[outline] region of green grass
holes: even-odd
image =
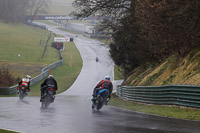
[[[50,33],[49,31],[38,28],[33,27],[22,24],[9,24],[1,23],[0,21],[0,66],[4,65],[8,65],[9,69],[12,73],[14,77],[22,77],[28,74],[32,76],[33,77],[39,74],[40,74],[42,68],[59,60],[58,51],[54,48],[51,47],[51,43],[53,40],[53,33],[50,40],[48,43],[48,47],[45,55],[43,61],[42,59],[42,55],[44,50],[44,46],[48,37]],[[40,40],[42,41],[41,46],[40,44]]]
[[[6,130],[0,129],[0,133],[18,133],[16,132]]]
[[[22,24],[9,24],[1,23],[0,21],[0,66],[4,65],[8,65],[9,69],[15,78],[16,77],[22,77],[28,74],[32,76],[33,77],[39,74],[40,74],[42,68],[59,60],[58,51],[55,49],[51,47],[51,43],[53,40],[53,33],[50,40],[50,42],[49,40],[47,51],[45,55],[43,60],[42,61],[42,56],[44,49],[44,45],[50,33],[49,31],[38,28],[33,27]],[[40,46],[40,40],[42,40],[42,44]]]
[[[58,89],[59,88],[57,92],[58,93],[60,93],[68,89],[73,83],[77,77],[81,70],[82,66],[82,59],[79,52],[74,44],[75,43],[65,43],[65,49],[63,53],[63,58],[64,64],[61,66],[53,70],[51,70],[51,75],[52,73],[57,81],[58,85]],[[42,79],[42,81],[31,87],[31,90],[30,95],[40,95],[40,85],[43,81]]]
[[[124,72],[123,68],[116,65],[114,67],[114,79],[117,80],[124,79]]]
[[[169,85],[173,80],[173,79],[177,76],[173,74],[173,75],[170,76],[167,80],[163,81],[163,84],[161,85]]]
[[[162,66],[160,70],[156,73],[155,73],[151,76],[148,77],[143,84],[145,86],[149,86],[153,83],[151,82],[155,82],[153,81],[158,78],[166,69],[168,65],[167,62],[166,64]]]
[[[114,94],[113,94],[111,99],[109,103],[109,105],[121,108],[124,108],[133,111],[135,111],[149,114],[163,116],[168,117],[181,119],[196,120],[200,120],[200,114],[199,116],[200,111],[199,109],[178,107],[179,106],[167,106],[155,105],[145,104],[128,101],[123,100],[118,97]]]
[[[44,43],[49,34],[49,31],[43,30],[38,28],[32,27],[22,24],[9,24],[0,23],[0,61],[17,62],[24,62],[29,63],[27,62],[36,63],[49,64],[54,62],[58,60],[59,58],[57,52],[54,48],[49,47],[46,55],[43,60],[41,59],[44,48],[44,45],[40,45],[40,40],[41,38]],[[50,46],[51,41],[50,43],[49,41],[49,46]]]

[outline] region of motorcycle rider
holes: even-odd
[[[98,91],[104,89],[108,89],[109,90],[109,94],[108,98],[110,99],[111,98],[111,94],[113,89],[113,85],[111,81],[110,82],[110,77],[109,76],[105,76],[105,79],[101,80],[96,86],[93,91],[93,96],[92,94],[93,98],[92,101],[95,101],[97,96]]]
[[[54,79],[53,75],[49,75],[47,79],[45,79],[43,83],[41,85],[41,97],[40,102],[41,102],[44,95],[45,90],[49,87],[53,88],[54,92],[54,96],[56,93],[57,89],[58,89],[56,80]]]
[[[97,58],[96,56],[96,62],[100,61],[99,60],[98,56]]]
[[[28,75],[26,77],[21,79],[20,81],[19,79],[19,84],[17,88],[19,92],[19,88],[23,86],[25,86],[26,90],[26,92],[30,92],[30,85],[31,77],[32,76]]]

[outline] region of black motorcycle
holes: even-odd
[[[99,110],[104,106],[102,105],[107,105],[109,93],[109,90],[107,89],[103,89],[99,91],[98,91],[96,100],[94,101],[93,101],[92,105],[92,109],[97,108],[95,109]]]
[[[44,92],[44,94],[42,98],[41,103],[42,108],[46,108],[49,104],[54,102],[55,98],[55,92],[53,88],[49,87],[47,87]]]
[[[23,100],[23,99],[27,94],[27,87],[23,85],[19,87],[19,98],[22,102]]]
[[[97,56],[95,60],[97,61],[95,62],[99,62],[99,58]]]

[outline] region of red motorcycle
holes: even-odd
[[[19,96],[19,98],[22,102],[24,98],[26,95],[27,97],[27,87],[23,85],[18,87],[19,93],[18,92]]]

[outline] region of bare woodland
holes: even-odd
[[[43,13],[43,14],[47,12],[48,6],[48,0],[0,0],[0,20],[6,22],[22,22],[27,15],[35,15],[33,16],[40,14],[38,13]]]
[[[102,27],[105,29],[110,29],[112,32],[113,41],[110,46],[110,52],[113,59],[117,65],[121,66],[128,72],[139,66],[144,66],[147,64],[153,64],[159,63],[174,54],[181,56],[184,56],[193,49],[199,47],[200,39],[200,0],[75,0],[74,4],[77,9],[74,13],[77,17],[84,17],[96,14],[96,15],[105,16],[110,19],[102,21]]]
[[[105,19],[101,22],[100,27],[107,31],[111,31],[112,38],[112,42],[110,45],[110,52],[115,64],[123,67],[126,73],[128,73],[138,66],[145,66],[148,64],[158,64],[160,63],[172,55],[176,55],[183,57],[189,53],[193,49],[199,48],[200,38],[200,0],[75,0],[73,5],[77,10],[71,14],[80,18],[89,17],[87,16],[94,15],[103,16]],[[48,6],[48,0],[0,0],[0,20],[7,22],[23,22],[25,15],[36,15],[40,13],[46,13]]]

